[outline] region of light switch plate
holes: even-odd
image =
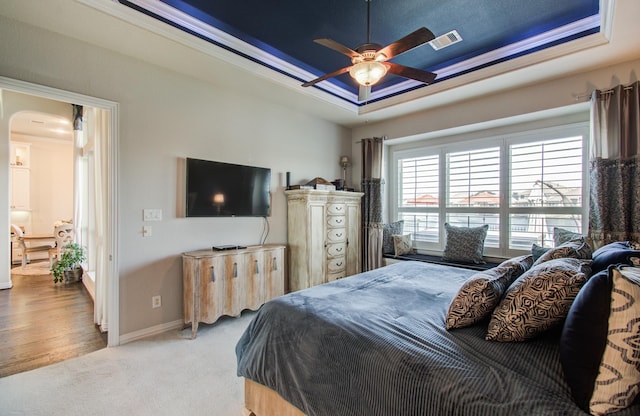
[[[161,221],[162,219],[162,210],[160,209],[143,209],[143,221]]]

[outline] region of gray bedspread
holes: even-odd
[[[498,343],[484,340],[486,323],[463,329],[448,331],[444,329],[444,319],[450,302],[463,281],[476,272],[469,270],[419,262],[402,262],[393,265],[280,297],[263,306],[237,344],[238,374],[273,389],[309,416],[474,415],[586,415],[573,402],[563,376],[559,360],[557,330],[529,343]],[[639,407],[635,406],[618,416],[637,414]]]

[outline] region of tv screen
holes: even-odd
[[[270,191],[271,169],[265,168],[248,166],[219,162],[187,158],[186,169],[186,217],[229,217],[233,216],[256,217],[270,216]]]

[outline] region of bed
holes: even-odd
[[[245,405],[248,414],[257,416],[440,415],[586,415],[573,401],[560,364],[558,344],[559,330],[551,330],[527,342],[498,342],[485,340],[487,321],[464,328],[445,330],[445,319],[450,303],[464,282],[477,272],[471,270],[423,262],[405,261],[327,284],[288,294],[263,305],[237,344],[238,375],[245,378]],[[618,413],[622,416],[640,415],[640,404],[636,404]]]

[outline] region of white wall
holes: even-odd
[[[340,177],[339,156],[350,151],[350,131],[329,122],[300,113],[296,109],[273,104],[260,98],[203,82],[117,53],[0,17],[0,75],[105,99],[120,103],[119,194],[120,334],[126,334],[182,319],[181,252],[219,244],[256,244],[262,232],[262,220],[250,218],[214,219],[177,217],[178,159],[187,156],[272,168],[272,210],[268,242],[286,243],[286,206],[283,190],[285,171],[291,171],[294,183],[319,176],[331,179]],[[142,237],[142,212],[143,208],[158,208],[163,210],[163,222],[152,223],[153,237]],[[0,189],[0,215],[7,210],[7,172],[3,171]],[[162,308],[151,309],[151,296],[162,295]],[[8,160],[8,144],[0,147],[0,166]],[[1,129],[11,114],[4,112]],[[7,141],[6,132],[0,131],[0,140]],[[11,103],[5,103],[5,108],[11,108]]]

